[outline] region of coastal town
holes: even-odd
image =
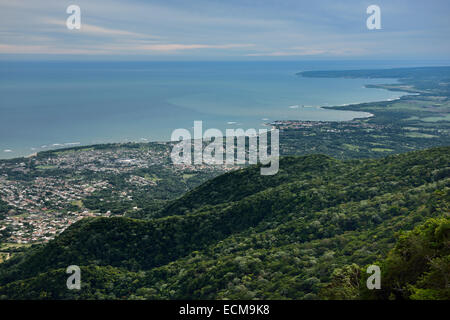
[[[80,219],[87,217],[109,217],[113,215],[122,215],[127,211],[136,211],[140,209],[133,200],[136,193],[147,193],[146,197],[151,198],[153,194],[159,194],[161,190],[171,189],[166,185],[176,177],[187,180],[194,179],[197,174],[204,174],[204,179],[233,169],[233,167],[200,165],[173,165],[170,160],[170,143],[134,144],[130,143],[93,146],[81,148],[66,149],[40,153],[31,157],[12,160],[0,160],[0,198],[8,207],[5,213],[0,213],[0,242],[23,244],[46,242],[50,240]],[[89,197],[93,197],[99,194],[98,202],[110,203],[119,202],[126,205],[124,212],[113,212],[99,208],[89,208],[84,203]],[[179,192],[186,191],[187,187],[181,188]],[[204,180],[200,177],[197,184]]]

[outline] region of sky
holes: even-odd
[[[386,1],[330,0],[116,0],[0,0],[0,59],[53,59],[96,60],[266,60],[339,59],[450,59],[450,0],[390,0]],[[381,30],[369,30],[366,25],[368,5],[379,5],[381,12]],[[81,10],[81,29],[70,30],[65,26],[69,14],[65,12],[69,5],[78,5]]]

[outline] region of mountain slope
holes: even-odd
[[[281,159],[279,175],[262,177],[257,166],[219,176],[171,203],[160,213],[161,217],[146,221],[123,218],[99,218],[81,220],[45,246],[37,247],[0,265],[0,293],[4,298],[22,297],[18,287],[34,285],[33,292],[37,292],[44,281],[36,281],[62,271],[69,265],[100,266],[98,272],[103,273],[102,268],[111,266],[130,273],[130,290],[126,296],[122,292],[116,296],[122,298],[317,298],[321,287],[329,281],[333,268],[351,263],[365,264],[385,255],[393,245],[395,231],[411,229],[428,218],[442,216],[448,213],[450,173],[450,147],[445,147],[393,156],[377,160],[347,161],[343,162],[324,156],[288,157]],[[64,282],[57,287],[41,288],[50,296],[64,297]],[[136,272],[143,270],[146,274],[137,276]]]

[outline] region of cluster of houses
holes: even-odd
[[[62,150],[15,161],[7,160],[0,160],[0,199],[7,203],[11,208],[4,219],[0,221],[0,236],[7,231],[7,242],[18,243],[44,242],[53,238],[73,223],[85,217],[92,216],[110,216],[110,212],[91,212],[84,207],[82,201],[97,191],[110,190],[114,187],[108,181],[108,177],[128,173],[127,183],[136,187],[157,186],[159,179],[155,177],[144,177],[133,173],[138,170],[148,168],[156,165],[176,171],[190,169],[195,171],[210,170],[210,166],[204,164],[193,166],[189,165],[175,166],[170,162],[170,145],[166,143],[161,143],[151,147],[121,147],[101,148],[89,147],[82,149]],[[118,196],[131,199],[130,194],[119,189]]]

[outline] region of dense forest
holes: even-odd
[[[0,297],[4,299],[338,299],[449,299],[448,283],[450,224],[449,208],[450,190],[450,146],[373,159],[340,161],[325,155],[292,156],[280,158],[280,172],[273,176],[260,176],[259,166],[252,166],[219,176],[203,184],[177,199],[170,201],[161,209],[142,220],[123,217],[82,219],[46,245],[35,245],[0,265]],[[382,272],[382,290],[365,290],[366,267],[371,264],[380,265]],[[79,291],[66,289],[66,268],[70,265],[80,265],[82,272],[82,287]]]

